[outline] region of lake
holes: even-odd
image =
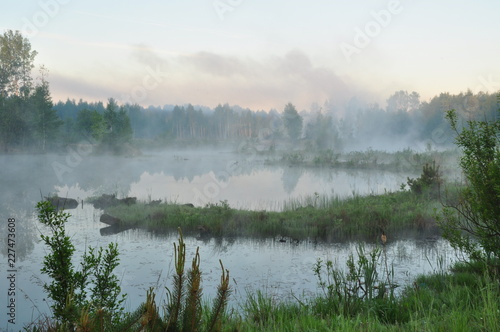
[[[1,177],[0,210],[3,219],[16,218],[16,326],[9,325],[1,320],[0,328],[17,330],[49,310],[42,287],[47,278],[39,272],[46,250],[39,235],[48,231],[37,222],[34,207],[40,197],[51,193],[81,200],[93,195],[115,193],[119,197],[133,196],[141,200],[159,199],[180,203],[192,203],[198,206],[226,200],[231,207],[260,210],[279,210],[287,200],[319,195],[346,197],[354,195],[379,194],[398,189],[408,176],[415,177],[419,174],[398,173],[376,170],[340,170],[267,165],[264,157],[236,154],[226,151],[190,151],[152,152],[136,158],[93,156],[76,149],[67,155],[18,155],[0,156]],[[220,279],[219,258],[230,272],[233,291],[231,305],[236,308],[244,301],[247,292],[262,291],[278,299],[288,299],[292,295],[300,297],[316,294],[319,290],[312,269],[317,259],[330,259],[343,268],[348,255],[356,252],[357,242],[327,243],[306,240],[298,243],[282,242],[275,238],[253,239],[235,238],[198,240],[192,237],[186,237],[188,263],[199,245],[200,249],[204,294],[211,298]],[[145,298],[146,292],[151,286],[157,289],[157,303],[164,301],[164,286],[171,286],[173,259],[173,242],[177,240],[177,235],[160,235],[134,229],[110,236],[100,236],[100,229],[105,226],[99,222],[100,212],[87,203],[69,211],[72,215],[67,225],[67,231],[77,249],[74,257],[80,257],[87,246],[105,246],[111,242],[118,242],[121,263],[117,270],[123,292],[129,294],[125,309],[134,310]],[[432,233],[414,233],[410,234],[389,234],[389,240],[383,251],[388,264],[394,268],[396,281],[402,285],[410,283],[416,275],[445,268],[456,259],[455,253],[444,240]],[[2,235],[2,266],[7,267],[7,238]],[[4,286],[0,291],[0,303],[7,303],[7,290]],[[7,269],[2,268],[2,279],[7,280]],[[366,250],[372,248],[377,244],[365,243]]]

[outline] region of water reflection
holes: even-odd
[[[324,242],[309,240],[297,242],[291,241],[281,242],[279,238],[244,239],[240,238],[206,238],[202,240],[187,235],[185,239],[188,264],[194,256],[198,245],[200,249],[204,296],[213,298],[220,279],[219,258],[230,272],[232,286],[235,291],[230,304],[236,307],[246,298],[246,293],[260,290],[277,299],[289,299],[312,296],[318,293],[318,285],[312,269],[317,259],[331,259],[339,268],[344,268],[348,255],[355,252],[359,242]],[[121,281],[122,291],[128,294],[126,309],[133,310],[145,299],[146,291],[151,287],[156,289],[159,304],[164,299],[165,293],[164,286],[171,286],[173,271],[173,243],[177,241],[177,234],[158,234],[136,229],[127,230],[120,233],[103,237],[99,235],[103,225],[99,222],[100,212],[89,205],[71,211],[72,215],[67,225],[67,231],[76,247],[75,257],[76,261],[89,246],[106,246],[111,242],[117,242],[120,253],[120,264],[116,271]],[[410,284],[416,275],[434,271],[439,268],[447,268],[455,259],[455,253],[446,242],[429,234],[414,238],[402,238],[397,234],[393,234],[384,249],[388,265],[394,268],[396,282],[400,284]],[[18,298],[19,322],[28,322],[41,313],[49,313],[42,286],[48,279],[39,272],[46,250],[42,242],[38,242],[39,232],[46,233],[46,229],[40,224],[32,242],[33,249],[27,257],[18,263],[18,287],[20,291]],[[373,242],[365,242],[366,251],[381,245]],[[4,291],[0,295],[0,301],[4,301],[6,295]],[[34,215],[26,221],[35,223]]]
[[[24,259],[32,249],[37,236],[35,226],[27,221],[33,215],[36,203],[44,196],[55,194],[80,200],[95,195],[115,193],[119,197],[134,196],[141,200],[159,199],[181,203],[193,203],[199,206],[226,200],[232,207],[258,210],[280,210],[284,201],[317,193],[327,196],[350,196],[354,192],[358,194],[381,193],[385,190],[396,190],[408,174],[366,170],[360,171],[331,169],[269,166],[255,156],[251,158],[231,153],[215,152],[174,152],[170,153],[154,153],[137,158],[130,158],[106,156],[89,156],[68,164],[68,155],[0,155],[0,166],[2,173],[0,180],[0,210],[6,217],[14,217],[18,220],[19,234],[19,259]],[[115,233],[118,231],[109,229],[105,234]],[[5,244],[0,252],[6,255]]]
[[[35,204],[44,196],[55,194],[80,200],[95,195],[116,193],[119,197],[134,196],[141,200],[159,199],[199,205],[227,200],[231,207],[259,210],[280,210],[283,201],[315,194],[349,196],[354,192],[359,194],[382,193],[386,190],[396,190],[409,174],[365,170],[361,171],[322,169],[307,169],[296,167],[266,166],[263,160],[226,153],[197,153],[176,152],[152,154],[137,158],[101,156],[88,156],[68,164],[68,155],[0,155],[0,214],[6,218],[16,218],[16,257],[18,261],[18,318],[21,323],[16,330],[22,329],[22,324],[49,311],[41,285],[48,279],[39,273],[46,250],[40,240],[40,233],[46,231],[36,220]],[[311,268],[317,257],[330,257],[342,264],[345,256],[354,248],[352,244],[305,241],[299,243],[281,242],[277,239],[220,239],[187,237],[186,242],[190,256],[200,245],[205,294],[212,296],[220,277],[219,257],[230,271],[236,293],[233,304],[245,296],[245,291],[260,289],[278,297],[287,297],[291,289],[296,294],[316,293],[316,285]],[[77,249],[74,257],[79,257],[88,246],[105,246],[111,242],[118,242],[121,255],[121,264],[117,273],[121,277],[123,291],[129,294],[127,309],[134,310],[144,299],[148,287],[157,287],[161,294],[164,285],[170,285],[172,273],[172,245],[177,236],[148,233],[134,229],[125,230],[105,229],[99,219],[102,212],[86,204],[72,210],[68,230]],[[425,272],[437,254],[450,251],[440,239],[409,240],[392,235],[393,242],[387,246],[388,254],[399,269],[413,271],[414,266],[420,266],[418,271]],[[1,237],[0,244],[2,257],[7,257],[6,237]],[[6,292],[0,292],[0,303],[5,303]],[[199,201],[194,200],[199,192]],[[403,263],[407,257],[410,263]]]
[[[281,179],[282,181],[283,187],[286,193],[291,194],[292,194],[296,187],[303,173],[303,169],[298,167],[284,167]]]

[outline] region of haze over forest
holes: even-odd
[[[462,120],[481,119],[495,120],[498,106],[496,95],[482,92],[475,94],[471,91],[457,94],[442,93],[428,101],[421,102],[418,92],[397,91],[387,99],[385,108],[375,103],[366,103],[356,97],[351,97],[342,108],[327,102],[321,105],[314,103],[309,110],[298,111],[291,101],[280,110],[257,111],[235,105],[221,104],[212,109],[206,106],[178,105],[150,106],[146,108],[136,104],[120,104],[113,98],[109,98],[105,103],[69,100],[53,103],[46,67],[41,67],[39,75],[34,81],[31,75],[37,53],[31,46],[30,41],[19,33],[9,30],[1,37],[3,73],[2,77],[0,115],[2,119],[0,143],[4,152],[27,151],[49,152],[59,150],[65,146],[83,142],[99,146],[99,151],[121,154],[136,154],[138,147],[195,146],[210,144],[237,143],[245,140],[260,144],[262,150],[273,151],[277,149],[305,149],[342,151],[369,148],[391,150],[408,148],[418,150],[446,146],[452,144],[453,134],[443,116],[447,110],[456,109]]]
[[[296,0],[286,2],[213,0],[207,1],[165,1],[106,3],[94,1],[42,0],[9,3],[8,9],[0,12],[0,32],[19,29],[38,52],[37,65],[44,64],[50,71],[49,80],[54,101],[70,99],[98,102],[113,97],[121,104],[128,102],[146,107],[150,105],[203,105],[212,108],[225,103],[255,110],[281,109],[290,101],[299,110],[310,110],[312,103],[335,105],[341,111],[353,96],[367,105],[378,103],[384,109],[386,99],[396,91],[419,92],[422,101],[428,101],[441,93],[458,94],[465,91],[495,93],[499,88],[500,74],[497,64],[500,44],[494,32],[500,29],[496,15],[500,10],[498,1],[487,0],[477,3],[466,1],[368,1],[347,2],[338,0],[309,3]]]
[[[253,139],[262,149],[289,148],[345,151],[368,148],[390,150],[409,147],[416,150],[453,143],[453,137],[444,118],[444,111],[455,108],[463,120],[495,117],[498,69],[496,56],[500,47],[491,31],[496,31],[498,2],[486,1],[480,3],[452,2],[362,1],[354,4],[338,1],[311,4],[295,1],[286,4],[219,0],[189,4],[177,1],[144,4],[134,3],[109,4],[56,0],[47,0],[36,3],[13,3],[0,16],[2,38],[2,91],[0,148],[4,151],[56,151],[67,145],[90,141],[113,153],[135,154],[137,148],[232,143]]]

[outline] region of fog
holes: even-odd
[[[496,95],[467,92],[454,95],[443,93],[427,101],[421,101],[418,92],[398,91],[388,97],[384,106],[369,102],[369,97],[351,97],[335,101],[315,102],[307,109],[300,109],[290,101],[283,105],[283,109],[255,110],[225,103],[213,107],[193,104],[150,106],[146,108],[136,104],[122,103],[113,98],[100,102],[67,100],[52,104],[39,103],[37,98],[50,96],[42,84],[34,94],[22,100],[15,95],[4,97],[0,106],[14,112],[3,114],[0,162],[0,210],[3,216],[16,219],[16,254],[22,274],[20,280],[34,297],[32,304],[23,300],[21,307],[39,311],[44,296],[41,286],[46,277],[40,274],[43,246],[39,236],[48,230],[38,222],[35,207],[38,202],[52,195],[76,200],[78,206],[70,211],[68,228],[80,254],[89,245],[95,246],[117,240],[123,250],[122,273],[130,299],[129,306],[136,307],[144,300],[145,289],[157,282],[168,283],[169,272],[165,273],[152,258],[155,246],[171,253],[165,246],[166,236],[157,236],[138,227],[109,232],[100,220],[104,211],[89,204],[87,199],[105,194],[123,198],[132,197],[143,202],[159,201],[171,204],[185,204],[201,207],[227,203],[231,208],[259,211],[281,211],[290,206],[309,208],[318,200],[344,199],[357,196],[378,195],[404,190],[409,178],[416,178],[421,174],[423,165],[434,162],[440,167],[445,179],[460,180],[454,141],[455,135],[445,117],[446,110],[456,109],[461,124],[470,119],[494,119],[496,115]],[[272,237],[256,240],[238,239],[188,237],[192,247],[201,241],[208,252],[221,249],[209,258],[225,254],[239,281],[259,288],[266,287],[258,276],[247,279],[235,242],[242,240],[241,246],[261,248],[249,258],[271,267],[260,255],[285,255],[276,244],[284,240]],[[401,263],[400,278],[409,278],[409,267],[419,263],[419,271],[430,271],[426,253],[439,248],[451,255],[452,251],[434,229],[412,230],[394,233],[393,256],[416,246],[416,254]],[[337,244],[331,238],[318,248],[316,239],[305,239],[303,251],[293,249],[292,256],[301,258],[293,267],[301,271],[299,278],[309,278],[307,268],[311,258],[301,256],[320,254],[338,245],[347,250],[351,249],[347,243]],[[221,66],[220,70],[236,75],[242,64],[223,61],[209,54],[200,54],[196,59],[190,59],[195,66]],[[304,75],[320,81],[325,74],[312,68],[300,54],[291,54],[290,65],[297,65]],[[279,271],[272,271],[272,280],[289,286],[301,282],[291,276],[275,279]],[[29,111],[44,115],[40,117],[21,116]],[[4,236],[2,255],[7,256],[7,241]],[[140,54],[140,61],[159,61]],[[140,269],[146,261],[148,269]],[[210,271],[218,270],[210,264]]]
[[[445,272],[460,256],[441,235],[435,214],[447,185],[465,182],[459,165],[460,152],[446,112],[455,110],[459,129],[471,120],[499,120],[498,57],[500,44],[492,31],[498,21],[498,3],[407,1],[339,1],[295,2],[218,0],[198,2],[186,1],[110,2],[46,0],[35,3],[9,2],[9,9],[0,12],[0,191],[1,238],[2,276],[16,292],[0,289],[4,318],[9,304],[16,302],[16,324],[0,319],[0,330],[16,331],[35,321],[55,320],[46,286],[51,277],[41,269],[50,249],[43,240],[54,231],[39,221],[37,202],[71,200],[71,206],[56,206],[69,214],[65,227],[75,250],[72,263],[77,271],[87,250],[116,243],[120,254],[116,274],[123,294],[128,294],[124,311],[132,312],[145,302],[148,289],[154,289],[159,307],[166,301],[165,286],[171,286],[178,227],[184,230],[188,263],[200,249],[204,296],[214,298],[220,278],[220,259],[231,274],[231,310],[240,311],[249,294],[260,292],[277,303],[281,300],[306,301],[321,293],[313,271],[316,259],[331,260],[341,270],[359,246],[378,251],[388,279],[377,286],[376,323],[389,324],[391,305],[383,309],[392,274],[399,293],[412,284],[419,273]],[[98,196],[123,203],[110,209],[91,203]],[[83,316],[96,317],[95,301]],[[246,231],[247,220],[252,227],[263,229]],[[317,324],[336,322],[327,317]],[[124,211],[131,220],[118,215]]]
[[[124,291],[129,294],[128,308],[134,309],[143,301],[147,288],[169,283],[171,276],[171,238],[136,228],[107,232],[100,218],[104,211],[88,203],[88,198],[106,194],[121,198],[134,197],[143,202],[160,201],[172,204],[190,204],[200,207],[223,202],[233,208],[260,211],[281,211],[290,205],[308,206],[319,197],[328,199],[381,194],[399,191],[409,178],[418,178],[424,163],[436,161],[448,177],[457,177],[457,163],[448,158],[448,149],[453,149],[454,135],[443,116],[442,105],[456,108],[461,116],[493,117],[494,96],[487,94],[439,95],[429,102],[420,102],[415,95],[401,90],[388,99],[388,106],[383,108],[352,97],[342,111],[331,103],[313,104],[309,110],[299,110],[291,102],[281,110],[250,110],[235,105],[221,104],[214,108],[200,105],[169,105],[144,107],[120,103],[113,99],[98,103],[68,100],[54,105],[53,115],[60,119],[57,134],[44,136],[44,145],[40,144],[40,132],[11,128],[23,139],[2,141],[4,153],[0,155],[1,178],[0,211],[6,218],[16,218],[16,254],[19,270],[19,288],[32,299],[19,299],[20,320],[26,323],[30,312],[46,313],[42,286],[47,277],[39,272],[45,249],[39,237],[48,231],[36,218],[36,203],[51,195],[78,200],[78,208],[69,210],[68,232],[80,255],[89,246],[118,242],[121,254],[120,274]],[[270,280],[283,287],[276,290],[276,296],[284,296],[282,290],[292,286],[312,295],[316,284],[302,281],[310,278],[311,255],[325,256],[333,248],[342,252],[342,261],[352,248],[351,244],[307,239],[297,247],[279,247],[279,238],[247,239],[186,237],[192,248],[201,245],[206,254],[207,286],[213,290],[218,257],[222,257],[242,288],[262,289]],[[452,250],[438,235],[435,230],[426,229],[394,232],[389,254],[397,266],[397,276],[404,284],[415,274],[432,270],[427,257],[436,257],[438,251],[446,253],[446,263],[450,264],[456,259]],[[290,266],[266,260],[275,255],[293,258]],[[248,261],[260,264],[255,273],[248,272]],[[298,273],[292,275],[280,273],[288,267]],[[7,245],[4,237],[2,254],[5,259]],[[156,258],[159,247],[166,255]],[[241,247],[249,249],[242,259]],[[262,273],[270,276],[262,281]],[[230,302],[237,307],[237,298]]]
[[[96,209],[85,200],[90,197],[102,194],[116,194],[119,198],[133,196],[143,201],[158,200],[180,204],[191,203],[197,206],[225,201],[232,207],[256,210],[281,210],[288,200],[300,200],[315,195],[330,197],[351,197],[355,195],[382,194],[388,191],[396,191],[407,176],[417,176],[417,172],[403,172],[382,170],[314,168],[283,163],[280,157],[259,154],[257,149],[239,153],[235,148],[212,147],[159,150],[143,150],[140,156],[116,156],[97,154],[77,146],[70,146],[66,153],[0,155],[0,166],[2,170],[0,205],[1,214],[16,219],[16,252],[18,272],[18,320],[26,324],[33,316],[47,312],[42,285],[48,279],[40,271],[43,254],[47,252],[39,237],[49,231],[36,220],[35,204],[44,197],[53,194],[78,200],[79,207],[67,211],[72,215],[67,226],[68,233],[77,249],[77,257],[89,246],[98,246],[113,242],[119,243],[121,263],[118,269],[124,292],[128,293],[127,308],[133,310],[144,300],[147,288],[170,284],[172,258],[171,237],[162,237],[137,228],[106,236],[101,230],[107,226],[99,221],[102,210]],[[231,239],[197,240],[188,236],[189,252],[201,244],[206,292],[212,296],[218,277],[218,259],[222,258],[236,280],[239,294],[243,294],[246,289],[259,289],[266,286],[262,276],[268,273],[267,282],[276,282],[284,287],[296,287],[302,278],[310,279],[310,266],[314,260],[309,255],[327,255],[332,245],[338,249],[339,244],[315,244],[305,241],[298,248],[281,246],[272,238],[259,240]],[[433,238],[432,242],[419,244],[418,255],[401,261],[401,275],[407,277],[408,266],[422,257],[420,251],[434,251],[446,245]],[[286,268],[286,262],[274,263],[265,257],[292,257],[295,275],[281,274],[279,269]],[[401,241],[394,249],[400,252],[405,245],[413,249],[414,244],[401,235]],[[304,291],[311,295],[316,286],[313,282],[303,284]],[[249,260],[260,267],[256,270],[248,271]],[[346,255],[352,247],[342,243],[342,251]],[[231,298],[232,305],[237,306],[240,295]],[[277,288],[275,296],[285,296]],[[423,242],[429,235],[420,235]],[[4,237],[1,246],[7,248]],[[1,256],[7,257],[4,248]],[[247,248],[243,254],[240,248]]]

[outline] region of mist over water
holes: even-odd
[[[406,172],[395,172],[365,169],[361,170],[312,168],[285,165],[275,166],[266,165],[264,157],[252,157],[251,161],[246,156],[225,151],[204,151],[182,152],[175,152],[152,153],[134,158],[107,156],[84,156],[79,163],[70,163],[71,167],[67,166],[67,155],[55,155],[32,156],[24,155],[0,156],[0,162],[3,174],[2,207],[15,210],[24,204],[34,206],[40,199],[40,195],[47,196],[53,193],[63,197],[84,199],[90,196],[104,194],[115,194],[119,197],[132,196],[144,201],[160,199],[181,204],[192,203],[198,206],[227,200],[231,207],[250,209],[277,209],[286,200],[317,194],[329,196],[347,197],[354,195],[381,194],[385,192],[398,190],[400,185],[405,182],[407,177],[419,175]]]
[[[100,229],[106,226],[99,221],[101,211],[82,201],[89,197],[104,194],[116,194],[118,198],[132,196],[144,201],[159,199],[180,204],[191,203],[197,206],[225,201],[232,207],[257,210],[282,210],[286,201],[319,195],[328,197],[376,194],[397,190],[408,176],[414,177],[419,174],[365,169],[338,169],[268,164],[263,156],[238,154],[225,150],[208,150],[152,152],[133,158],[110,156],[85,156],[79,159],[69,155],[1,155],[0,162],[2,172],[0,198],[0,212],[6,218],[16,218],[16,248],[18,275],[18,328],[50,310],[42,286],[49,279],[40,273],[41,264],[47,251],[39,236],[48,231],[36,220],[35,205],[42,197],[52,194],[76,199],[81,203],[77,208],[67,211],[72,215],[67,225],[67,231],[77,249],[74,256],[77,261],[88,246],[99,247],[117,241],[120,254],[120,264],[117,270],[123,292],[129,294],[125,309],[134,310],[145,298],[147,288],[155,286],[158,291],[158,300],[163,300],[163,287],[171,284],[173,257],[172,243],[178,239],[176,235],[158,235],[135,229],[104,237],[100,235]],[[230,303],[235,307],[245,299],[247,291],[263,290],[277,299],[291,298],[291,289],[296,296],[308,296],[318,292],[317,282],[311,269],[317,258],[336,260],[339,266],[344,266],[348,255],[355,251],[356,243],[319,243],[311,239],[296,243],[283,243],[274,238],[254,239],[237,238],[200,240],[187,236],[186,242],[189,261],[199,245],[205,295],[211,298],[220,279],[219,258],[230,271],[235,292]],[[453,252],[445,242],[432,234],[393,234],[386,251],[388,263],[394,265],[398,282],[405,284],[418,274],[432,271],[438,258],[444,255],[446,265],[455,259]],[[2,243],[2,259],[6,260],[6,244]],[[4,291],[0,296],[0,302],[4,303],[5,296]],[[367,248],[372,248],[375,244],[367,244]]]

